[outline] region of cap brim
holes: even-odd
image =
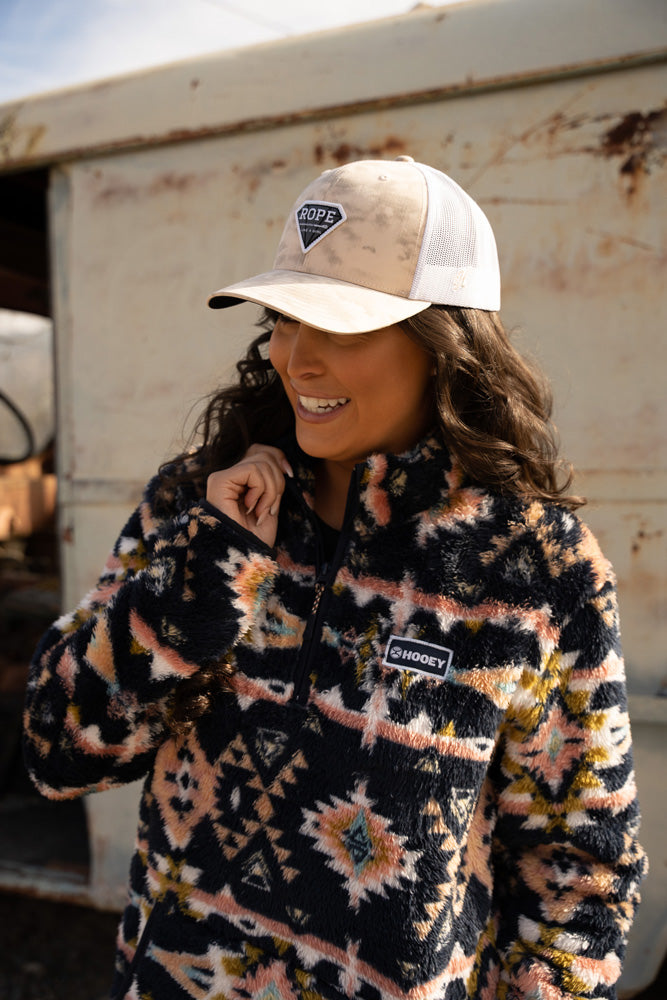
[[[339,280],[312,274],[285,270],[274,270],[239,282],[218,290],[209,297],[208,303],[211,308],[224,308],[237,305],[242,301],[250,301],[321,330],[345,334],[363,333],[396,324],[430,307],[431,302],[409,299]]]

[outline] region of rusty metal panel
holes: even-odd
[[[619,570],[633,680],[640,693],[654,693],[664,679],[664,619],[658,597],[647,607],[645,583],[663,595],[666,569],[660,545],[667,462],[667,400],[663,391],[663,329],[667,312],[664,290],[667,113],[662,95],[663,70],[655,67],[472,97],[285,128],[268,134],[240,135],[86,161],[61,168],[67,179],[66,250],[60,264],[66,271],[65,315],[58,318],[61,395],[63,501],[76,500],[67,491],[116,489],[112,482],[141,481],[178,446],[175,438],[195,401],[225,376],[249,334],[256,311],[248,305],[220,315],[205,309],[205,293],[221,284],[269,266],[285,210],[316,169],[354,157],[408,151],[447,170],[469,188],[488,213],[498,235],[504,278],[504,314],[529,352],[537,354],[554,380],[564,451],[578,466],[581,486],[606,513],[599,531]]]
[[[531,82],[651,61],[667,50],[667,7],[662,0],[636,0],[610,3],[606,0],[559,0],[559,4],[535,4],[534,0],[479,0],[452,6],[425,7],[400,16],[332,32],[320,33],[214,55],[9,104],[0,109],[0,165],[19,167],[90,155],[98,152],[189,140],[199,136],[266,128],[343,113],[347,109],[436,99],[449,95]]]

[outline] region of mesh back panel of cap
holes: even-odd
[[[446,304],[488,309],[499,309],[499,274],[495,240],[488,220],[476,203],[452,180],[438,171],[423,164],[415,164],[425,177],[428,193],[428,209],[422,246],[416,267],[410,298]]]

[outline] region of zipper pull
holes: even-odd
[[[321,599],[323,593],[325,589],[325,585],[324,582],[318,581],[315,585],[315,594],[313,603],[311,609],[310,614],[312,618],[317,613]]]
[[[323,579],[319,578],[315,581],[313,601],[306,624],[295,679],[295,690],[294,699],[301,707],[305,707],[308,697],[309,686],[308,667],[310,660],[311,647],[316,625],[318,610],[326,585]]]
[[[316,577],[314,588],[315,594],[309,617],[313,616],[317,613],[322,595],[325,589],[327,576],[329,565],[327,562],[323,562],[321,565]]]

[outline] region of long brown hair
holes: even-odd
[[[402,324],[406,333],[434,357],[434,401],[437,423],[443,439],[472,482],[496,493],[522,495],[575,509],[585,502],[580,497],[568,495],[573,471],[559,459],[556,431],[551,421],[552,397],[547,378],[515,350],[497,313],[433,305]],[[253,442],[274,443],[295,424],[293,414],[281,383],[268,358],[268,343],[278,315],[265,309],[260,320],[261,333],[252,341],[244,358],[237,363],[237,382],[211,395],[193,434],[199,441],[196,465],[185,461],[189,451],[160,468],[165,490],[186,478],[204,480],[211,472],[235,464]]]
[[[555,430],[550,419],[552,400],[547,379],[514,349],[497,314],[476,310],[432,306],[402,324],[405,331],[432,356],[434,363],[434,405],[441,436],[473,482],[496,492],[526,496],[575,508],[584,501],[566,494],[573,474],[559,462]],[[204,484],[209,473],[236,463],[253,442],[273,444],[294,424],[293,413],[279,378],[268,359],[268,343],[278,315],[265,310],[259,323],[261,330],[237,365],[237,382],[211,395],[194,432],[201,438],[195,462],[187,461],[189,451],[161,468],[165,500],[178,483],[191,478]],[[219,663],[207,665],[180,686],[172,700],[169,724],[175,733],[186,733],[197,719],[209,710],[214,693],[228,685],[232,667],[222,658]]]
[[[551,419],[553,401],[549,382],[543,373],[515,349],[497,313],[465,308],[432,306],[404,322],[404,330],[433,357],[435,368],[434,394],[438,423],[443,439],[473,482],[500,494],[514,494],[546,501],[574,509],[585,502],[582,498],[566,494],[573,479],[572,469],[559,458],[557,433]]]
[[[272,444],[286,433],[294,424],[294,416],[280,380],[268,359],[268,343],[278,315],[264,309],[258,325],[262,331],[250,344],[245,355],[236,364],[237,378],[235,382],[211,394],[192,432],[190,446],[182,453],[161,465],[162,493],[168,495],[173,486],[188,479],[205,482],[208,475],[217,470],[230,467],[243,457],[250,445],[257,442]],[[193,443],[196,447],[193,461]]]

